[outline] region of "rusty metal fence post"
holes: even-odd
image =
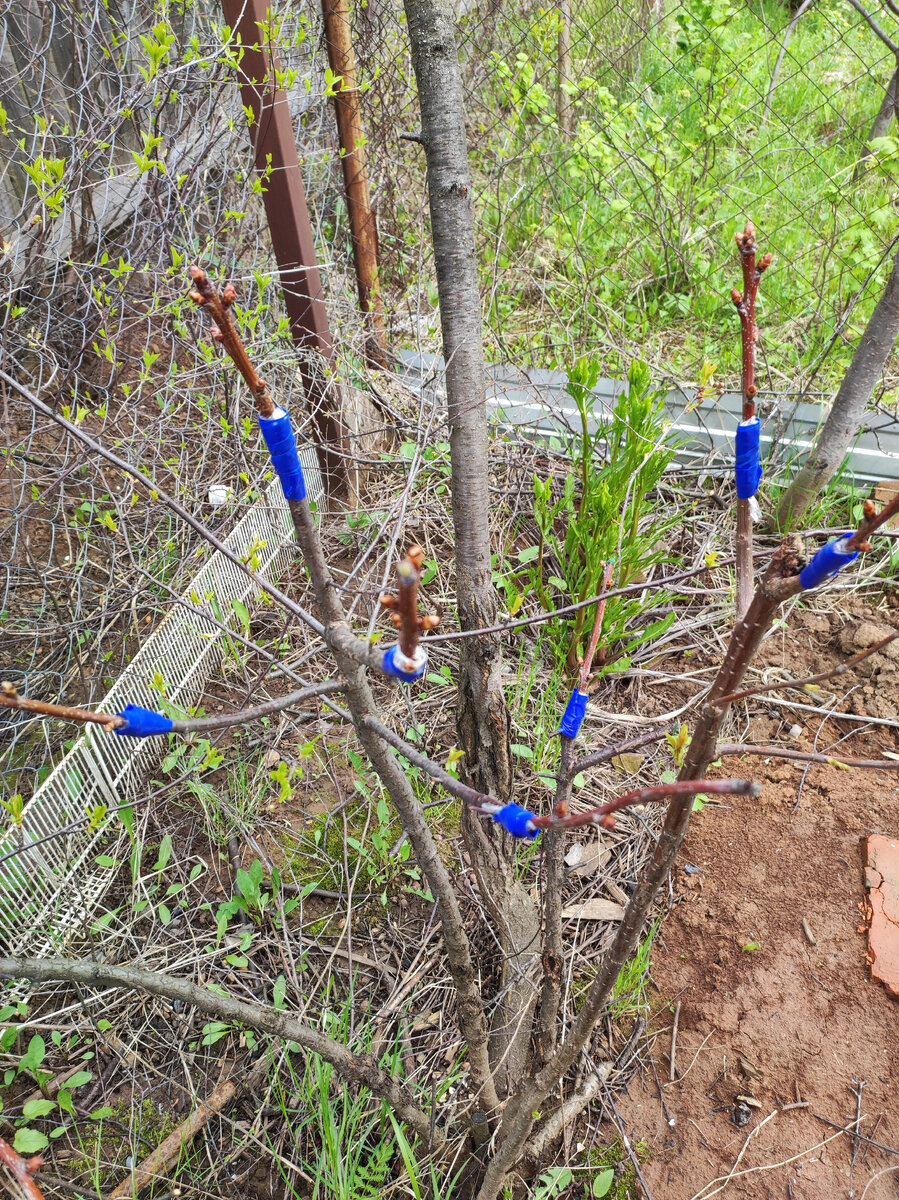
[[[362,124],[351,29],[350,13],[347,0],[322,0],[325,36],[330,68],[339,81],[335,83],[334,100],[360,307],[366,316],[365,357],[370,366],[384,368],[392,364],[386,340],[383,302],[378,275],[377,228],[371,205],[366,163],[365,138]]]
[[[309,409],[316,425],[323,478],[328,496],[346,497],[350,492],[348,461],[350,440],[340,414],[340,398],[334,375],[334,352],[292,122],[286,96],[277,83],[279,64],[275,49],[266,44],[265,30],[271,25],[268,0],[221,0],[225,20],[240,43],[242,55],[238,69],[241,98],[249,118],[256,168],[265,184],[264,202],[292,335],[301,352],[299,364]]]

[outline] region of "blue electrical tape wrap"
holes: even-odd
[[[846,549],[848,541],[853,535],[851,531],[820,548],[813,558],[800,573],[800,583],[803,589],[807,590],[818,586],[833,576],[858,557],[858,551],[852,552]]]
[[[259,425],[270,454],[272,463],[281,481],[285,499],[301,502],[306,496],[305,482],[289,414],[282,409],[276,408],[271,418],[259,417]]]
[[[510,802],[493,814],[493,819],[515,837],[534,839],[539,835],[539,829],[528,829],[529,822],[534,819],[534,814],[522,808],[517,804]]]
[[[425,671],[427,664],[427,656],[419,647],[416,653],[415,664],[411,670],[402,666],[397,661],[397,655],[403,657],[398,644],[393,644],[385,653],[381,664],[383,672],[388,675],[410,682],[420,677]]]
[[[585,715],[588,698],[588,694],[575,688],[572,693],[560,724],[559,730],[562,735],[569,738],[576,738],[580,730]]]
[[[762,476],[762,468],[760,464],[760,434],[761,426],[758,417],[744,422],[737,426],[735,445],[735,473],[738,498],[749,499],[755,496]]]
[[[147,737],[167,733],[173,729],[173,721],[160,713],[130,704],[119,715],[127,721],[126,727],[114,729],[116,734],[128,737]]]

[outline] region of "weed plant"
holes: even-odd
[[[627,390],[619,397],[609,420],[597,420],[594,388],[600,372],[596,359],[582,359],[571,369],[566,387],[577,407],[581,425],[571,444],[572,469],[567,473],[560,493],[554,493],[552,481],[534,477],[534,516],[539,543],[529,554],[532,561],[529,584],[545,609],[583,601],[602,592],[607,578],[618,588],[639,580],[659,561],[672,562],[670,547],[664,541],[678,519],[652,504],[651,495],[671,461],[675,447],[668,435],[663,411],[664,392],[652,389],[648,366],[636,360],[630,367]],[[604,612],[597,674],[626,670],[638,645],[661,636],[675,619],[673,612],[639,630],[638,621],[645,605],[639,596],[610,598]],[[586,608],[569,617],[551,623],[559,654],[570,672],[575,672],[593,614]],[[656,594],[653,605],[667,602]]]

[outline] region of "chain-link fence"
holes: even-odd
[[[703,0],[657,5],[598,3],[463,5],[458,15],[481,246],[488,359],[520,370],[565,368],[588,353],[614,378],[636,353],[672,382],[696,379],[708,360],[727,384],[738,377],[738,326],[729,291],[740,282],[732,234],[750,216],[776,262],[762,284],[760,381],[771,405],[827,393],[843,368],[886,275],[895,234],[892,14],[860,12],[855,0],[806,0],[800,8]],[[234,383],[186,296],[185,268],[195,260],[238,285],[237,317],[266,377],[280,394],[298,393],[297,354],[287,326],[236,76],[241,54],[215,3],[86,4],[4,3],[0,47],[0,365],[50,404],[148,470],[219,530],[227,530],[264,481],[255,435]],[[0,385],[4,457],[0,485],[0,628],[5,676],[31,696],[90,704],[101,697],[201,564],[196,536]],[[373,195],[379,223],[381,273],[394,349],[439,349],[438,313],[427,239],[424,167],[406,33],[398,0],[370,0],[351,9]],[[297,137],[335,339],[348,366],[361,360],[348,235],[319,6],[277,5],[263,35],[278,53]],[[64,732],[43,722],[5,721],[0,761],[12,790],[29,794],[58,756]],[[212,484],[232,489],[232,501],[218,509],[207,504]]]
[[[770,392],[827,392],[838,378],[886,276],[896,231],[896,142],[889,132],[895,55],[850,0],[811,0],[793,9],[781,3],[698,0],[624,4],[614,0],[524,3],[462,5],[460,23],[469,135],[480,230],[490,358],[524,367],[566,367],[585,352],[600,357],[604,374],[621,377],[623,363],[637,352],[672,380],[696,379],[706,359],[731,383],[739,376],[739,335],[730,290],[742,284],[733,238],[749,217],[757,227],[760,248],[776,256],[760,297],[760,384]],[[409,203],[422,169],[422,148],[402,137],[418,129],[411,71],[395,4],[384,2],[359,8],[357,34],[378,200],[384,275],[406,302],[393,310],[397,332],[433,335],[437,317],[420,311],[419,240],[408,236],[421,214]],[[872,15],[883,36],[899,38],[899,23],[885,6]]]
[[[264,181],[255,174],[246,115],[235,80],[241,52],[216,3],[83,4],[28,0],[0,5],[0,368],[120,455],[131,460],[224,536],[259,493],[268,476],[242,390],[187,296],[187,266],[198,260],[220,284],[229,278],[237,285],[236,319],[276,395],[293,399],[297,419],[303,411],[296,350],[289,334],[262,201]],[[32,408],[10,387],[0,382],[0,630],[2,675],[29,696],[46,701],[97,704],[206,560],[207,549],[192,531]],[[264,35],[277,43],[333,320],[352,351],[352,291],[343,284],[350,253],[340,205],[340,174],[321,43],[321,13],[314,5],[280,9]],[[5,796],[30,793],[50,771],[72,729],[18,717],[3,720],[0,751]]]

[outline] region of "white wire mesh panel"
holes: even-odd
[[[25,810],[23,823],[0,838],[0,859],[18,849],[22,852],[0,864],[0,947],[17,954],[58,951],[99,905],[110,872],[91,871],[90,854],[102,829],[91,829],[90,816],[96,806],[116,807],[136,794],[167,746],[166,738],[130,739],[109,735],[92,726],[85,732],[37,790]],[[222,633],[191,599],[213,597],[222,623],[235,621],[233,601],[245,602],[255,588],[252,579],[216,552],[196,575],[189,590],[139,650],[97,709],[115,714],[130,703],[153,709],[160,708],[160,691],[152,684],[159,675],[164,680],[166,701],[185,709],[201,697]],[[293,524],[279,481],[275,481],[240,521],[224,542],[237,556],[257,555],[260,571],[277,578],[292,554]],[[316,453],[307,445],[300,452],[311,500],[319,500],[324,493]]]

